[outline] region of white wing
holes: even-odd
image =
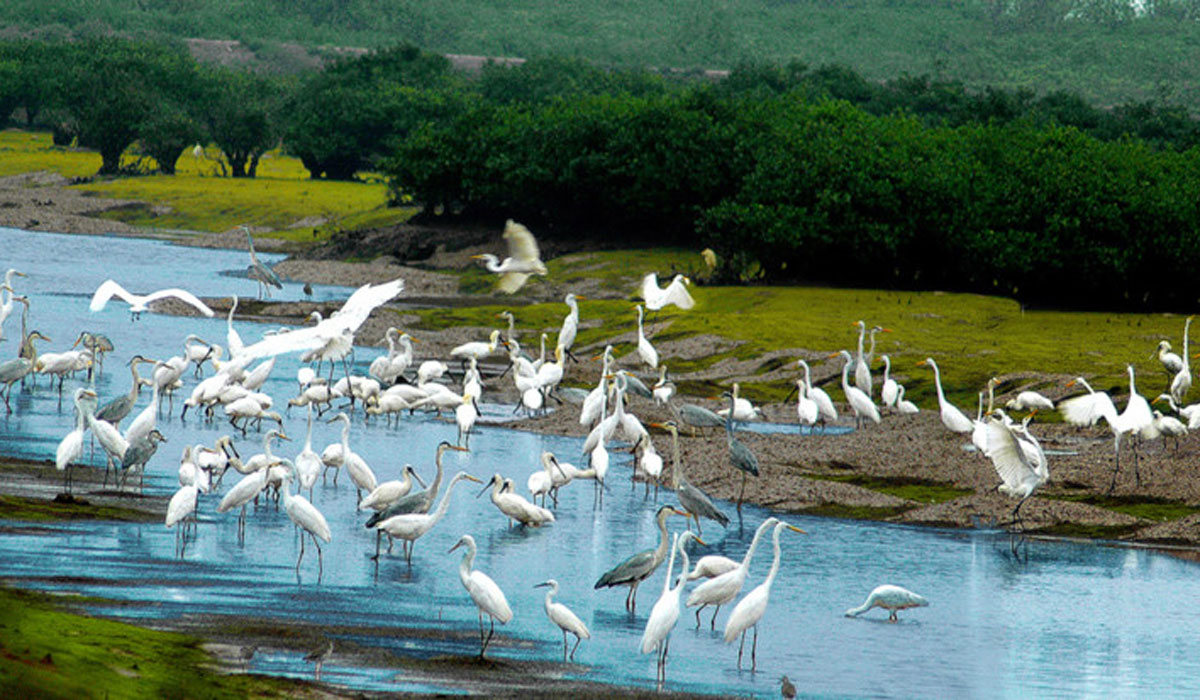
[[[998,474],[1009,489],[1016,490],[1033,474],[1033,470],[1011,429],[996,417],[988,421],[988,453]]]
[[[503,236],[508,242],[509,256],[518,260],[527,262],[540,261],[540,254],[536,240],[530,231],[524,226],[509,219],[506,224]]]
[[[206,316],[209,317],[215,316],[213,310],[203,303],[201,300],[191,293],[185,290],[177,288],[170,288],[153,292],[143,299],[146,304],[159,299],[169,297],[174,297],[189,304],[197,309]]]
[[[1103,392],[1094,392],[1060,401],[1058,407],[1064,418],[1068,423],[1078,426],[1094,426],[1102,417],[1112,425],[1117,417],[1116,408],[1108,394]]]
[[[507,272],[502,275],[497,284],[497,289],[503,293],[512,294],[519,290],[526,282],[531,275],[527,273],[517,272]]]
[[[89,305],[89,310],[94,312],[102,310],[108,301],[113,296],[117,296],[126,302],[132,305],[138,304],[141,300],[135,297],[112,279],[108,279],[100,285],[94,294]]]
[[[653,272],[646,275],[643,279],[641,287],[641,294],[642,298],[650,308],[654,309],[658,308],[659,297],[662,295],[662,291],[658,286],[656,273]]]
[[[663,306],[670,304],[674,304],[680,308],[686,310],[691,309],[695,303],[693,299],[687,291],[683,277],[676,277],[667,287],[664,294]]]

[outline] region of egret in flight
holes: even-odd
[[[129,304],[132,320],[138,320],[142,312],[148,311],[150,303],[163,298],[174,297],[192,306],[208,317],[214,316],[214,312],[198,298],[188,291],[177,288],[170,288],[156,291],[146,295],[138,295],[130,293],[114,280],[108,279],[100,285],[94,294],[89,305],[90,311],[95,312],[102,310],[110,299],[115,296]]]
[[[488,254],[477,255],[472,258],[483,260],[487,271],[501,275],[496,289],[507,294],[513,294],[523,286],[531,275],[535,274],[544,276],[548,274],[548,270],[540,258],[540,254],[536,240],[528,228],[510,219],[506,224],[503,236],[507,243],[509,256],[502,261],[494,255]]]

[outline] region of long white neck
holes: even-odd
[[[476,546],[471,541],[466,544],[467,550],[464,554],[463,558],[460,563],[460,578],[464,581],[469,580],[473,564],[474,559],[476,555]]]
[[[269,469],[270,464],[274,459],[271,448],[271,442],[275,434],[269,432],[264,438],[264,454],[266,455]]]
[[[1128,371],[1130,382],[1130,396],[1131,398],[1136,395],[1135,376],[1134,369],[1132,365],[1128,366]]]
[[[748,569],[750,562],[762,537],[775,519],[770,519],[761,525],[757,530],[751,544],[744,557],[741,566]]]
[[[678,594],[682,588],[686,581],[686,576],[690,566],[689,558],[685,549],[685,541],[682,537],[678,547],[681,557],[681,562],[680,575],[673,591]],[[667,577],[670,578],[670,570]]]
[[[864,341],[866,333],[865,325],[860,325],[860,333],[857,348],[857,352],[858,360],[863,360],[864,352]]]
[[[349,453],[349,449],[348,438],[350,430],[350,421],[345,419],[342,434],[341,442],[343,454],[343,458],[348,457]]]
[[[848,377],[850,366],[852,362],[847,352],[845,366],[844,364],[842,375],[842,384],[844,392],[848,394],[849,392],[850,385]],[[860,342],[860,353],[861,351],[861,340]]]
[[[936,363],[930,361],[930,365],[935,373],[935,382],[939,401],[944,403],[945,399],[940,378],[940,371]]]
[[[806,361],[803,365],[805,373],[805,384],[807,389],[811,391],[812,386],[810,372],[810,368]]]
[[[668,567],[664,581],[663,591],[663,595],[667,594],[671,587],[671,578],[673,570],[673,565],[675,557],[674,554],[675,554],[674,550],[677,549],[678,538],[677,537],[672,547],[671,555],[668,561]],[[686,570],[686,563],[683,569]]]
[[[783,526],[783,522],[776,525],[773,535],[773,541],[774,557],[771,569],[764,583],[768,587],[772,584],[779,570],[781,562],[781,554],[780,537]]]
[[[889,380],[890,368],[890,357],[885,356],[884,359],[885,368],[884,377],[884,381],[885,385]]]
[[[454,486],[465,475],[459,474],[448,484],[447,489],[438,505],[437,510],[432,514],[430,524],[434,524],[440,520],[445,514],[448,508],[450,496]],[[474,556],[474,548],[470,549],[472,560]]]

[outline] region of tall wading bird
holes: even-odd
[[[691,538],[704,545],[706,543],[689,530],[675,537],[662,592],[652,609],[647,621],[640,645],[641,653],[646,654],[657,651],[657,667],[656,680],[660,686],[665,682],[665,669],[669,646],[670,634],[677,622],[680,612],[680,599],[689,566],[689,561],[685,548],[686,542]],[[682,559],[675,586],[671,586],[675,551]]]
[[[895,407],[899,396],[899,385],[890,375],[890,358],[887,354],[880,357],[884,364],[884,380],[881,389],[881,402],[886,407]]]
[[[7,412],[11,413],[10,397],[13,385],[17,382],[22,380],[33,371],[37,361],[37,351],[33,341],[50,341],[50,339],[43,335],[39,331],[35,330],[25,336],[25,347],[31,348],[32,357],[19,357],[0,363],[0,384],[4,384],[3,394]]]
[[[577,335],[579,320],[579,313],[578,300],[587,299],[583,296],[570,293],[565,296],[564,301],[569,307],[569,311],[562,323],[555,346],[561,346],[566,354],[574,361],[578,362],[578,359],[570,352]]]
[[[831,359],[840,355],[845,361],[842,374],[842,385],[845,396],[855,414],[856,422],[856,428],[861,428],[867,418],[876,424],[882,420],[878,410],[870,397],[869,393],[850,383],[849,378],[849,372],[853,359],[848,351],[843,350],[839,353],[829,356]]]
[[[701,625],[700,614],[705,607],[711,605],[716,606],[710,621],[710,629],[715,629],[715,619],[721,606],[732,602],[742,590],[749,571],[750,563],[761,539],[767,530],[779,522],[778,518],[770,517],[759,526],[741,562],[735,565],[733,569],[709,579],[692,590],[686,601],[687,607],[698,607],[695,613],[697,630]]]
[[[188,291],[177,288],[170,288],[156,291],[146,295],[137,295],[129,292],[114,280],[108,279],[99,286],[94,294],[89,305],[89,311],[96,312],[102,310],[110,299],[115,296],[130,304],[131,320],[138,320],[141,313],[149,310],[149,304],[160,299],[174,297],[192,306],[208,317],[214,316],[214,312],[198,298]]]
[[[1182,366],[1172,379],[1169,386],[1169,392],[1177,403],[1182,404],[1191,388],[1192,380],[1190,370],[1189,339],[1189,331],[1193,316],[1189,316],[1185,322],[1181,360]]]
[[[975,424],[958,408],[949,402],[945,397],[942,386],[939,369],[933,358],[928,358],[917,364],[931,367],[935,375],[935,382],[938,398],[941,420],[948,429],[956,433],[972,433]]]
[[[730,391],[722,392],[722,397],[728,399],[730,403],[730,410],[725,419],[725,425],[730,462],[734,467],[742,472],[742,480],[737,503],[737,508],[740,512],[743,500],[747,475],[759,476],[759,465],[758,460],[751,450],[734,435],[733,424],[733,412],[735,397]]]
[[[583,638],[590,639],[590,633],[587,627],[574,612],[565,605],[552,600],[559,593],[559,583],[554,579],[550,579],[534,586],[536,587],[550,587],[545,596],[544,605],[546,614],[552,623],[559,627],[563,635],[563,659],[566,663],[569,659],[573,661],[574,654]],[[576,644],[571,648],[569,656],[567,651],[568,647],[567,636],[568,632],[576,636]]]
[[[524,226],[509,219],[506,224],[503,236],[508,245],[508,256],[502,261],[494,255],[486,254],[471,256],[475,259],[483,260],[488,271],[500,275],[497,285],[498,290],[507,294],[513,294],[523,286],[531,275],[535,274],[544,276],[548,274],[548,270],[540,258],[540,254],[536,240],[530,231]]]
[[[430,513],[411,513],[393,516],[378,523],[377,528],[386,533],[393,539],[403,539],[402,547],[407,563],[411,565],[411,558],[416,540],[431,530],[447,511],[453,487],[460,481],[466,479],[480,484],[480,480],[465,472],[460,471],[451,479],[436,509]]]
[[[79,461],[83,452],[83,436],[87,426],[86,417],[89,409],[85,404],[89,401],[95,401],[96,393],[86,388],[77,388],[73,397],[76,413],[75,427],[60,442],[56,450],[56,470],[65,471],[64,486],[67,493],[71,494],[71,468],[74,463]]]
[[[241,225],[247,236],[251,264],[247,268],[248,276],[256,281],[259,286],[259,298],[263,298],[264,292],[267,299],[271,297],[270,286],[281,290],[283,286],[277,274],[269,267],[261,263],[257,258],[250,229],[247,225]]]
[[[745,631],[752,627],[754,631],[751,656],[753,672],[756,665],[757,625],[765,614],[771,587],[779,569],[781,556],[780,535],[784,528],[806,534],[802,529],[779,520],[775,526],[773,534],[774,557],[772,566],[765,581],[758,586],[737,603],[725,626],[723,638],[726,643],[730,643],[736,638],[741,637],[738,656],[738,668],[740,669],[743,652]]]
[[[638,585],[655,571],[666,557],[668,549],[668,540],[666,520],[671,514],[686,516],[686,513],[668,505],[664,505],[657,510],[656,520],[660,535],[658,547],[641,551],[633,555],[602,575],[593,587],[597,589],[622,585],[630,586],[624,607],[632,613],[636,611],[636,593]]]
[[[677,425],[673,420],[664,424],[654,423],[650,425],[668,431],[672,437],[673,470],[672,475],[672,485],[682,508],[695,520],[698,534],[702,534],[700,522],[702,516],[727,527],[730,521],[728,517],[715,506],[708,494],[688,481],[682,468]]]
[[[643,306],[637,305],[638,321],[637,352],[641,360],[651,368],[653,369],[657,368],[659,356],[657,351],[645,336],[643,323],[644,317]]]
[[[906,609],[929,606],[928,601],[923,597],[903,587],[888,584],[884,584],[877,587],[871,591],[864,603],[845,612],[846,617],[855,617],[875,607],[889,610],[889,622],[898,622],[897,611]]]
[[[295,465],[289,460],[281,460],[287,471],[282,482],[280,494],[285,511],[294,524],[303,530],[300,537],[300,550],[296,565],[297,576],[304,553],[304,533],[310,535],[317,550],[319,567],[318,582],[323,572],[323,556],[319,541],[331,542],[331,531],[323,514],[302,495],[292,495],[291,490],[291,482],[298,479]]]
[[[503,625],[512,619],[513,613],[503,592],[493,580],[482,572],[472,569],[477,550],[474,538],[468,534],[464,534],[448,552],[452,552],[461,546],[465,546],[466,550],[460,564],[459,573],[461,582],[478,609],[481,644],[480,659],[484,658],[488,644],[493,636],[495,621],[499,620]],[[490,617],[490,627],[485,636],[483,625],[483,617],[485,613]]]

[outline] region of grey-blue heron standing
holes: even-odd
[[[636,591],[639,584],[651,575],[661,564],[666,557],[669,545],[666,526],[666,518],[673,514],[686,516],[686,513],[668,505],[664,505],[657,510],[656,519],[660,535],[658,547],[641,551],[631,556],[601,576],[594,586],[595,589],[625,585],[630,587],[625,603],[625,608],[631,612],[636,612]]]
[[[730,519],[715,506],[707,493],[689,482],[683,472],[681,463],[677,424],[673,420],[664,424],[654,423],[650,425],[669,431],[672,437],[673,461],[672,484],[680,504],[696,522],[698,534],[701,534],[700,516],[717,522],[727,528]]]
[[[247,236],[251,264],[247,267],[248,276],[255,280],[259,285],[259,298],[263,298],[264,292],[266,297],[270,299],[270,286],[282,290],[282,283],[276,273],[269,267],[261,263],[257,258],[253,243],[251,232],[248,226],[241,225]]]
[[[730,391],[722,392],[722,397],[728,399],[730,403],[730,409],[725,420],[730,463],[742,472],[742,481],[737,502],[737,507],[740,512],[743,501],[747,475],[759,476],[759,466],[758,459],[748,447],[735,437],[733,427],[733,411],[735,403],[735,397]]]

